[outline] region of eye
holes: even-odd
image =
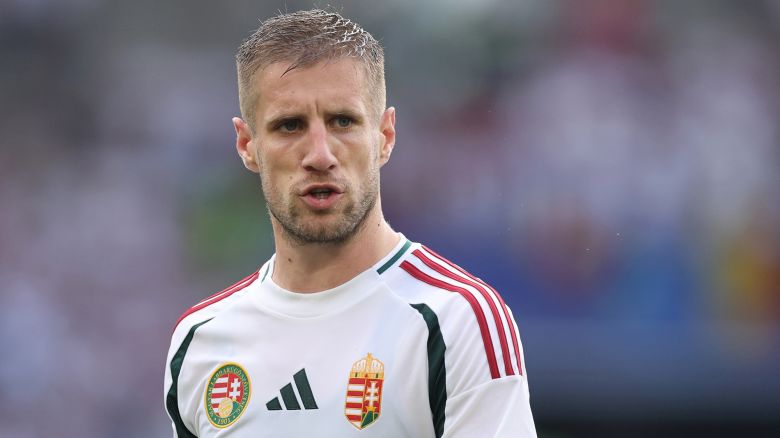
[[[348,117],[344,116],[339,116],[335,118],[336,125],[340,128],[345,128],[349,127],[352,123],[352,119]]]
[[[279,125],[279,129],[280,129],[285,132],[294,132],[300,129],[301,122],[297,119],[289,119],[284,121]]]

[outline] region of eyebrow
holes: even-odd
[[[279,113],[275,114],[264,123],[266,129],[272,130],[282,122],[290,120],[301,120],[306,121],[309,116],[305,113],[297,111],[280,111]],[[347,116],[360,123],[364,121],[366,115],[360,115],[361,112],[342,107],[335,110],[330,110],[324,112],[326,118],[329,119],[333,117],[343,116]]]
[[[342,108],[334,111],[326,111],[325,113],[326,117],[331,118],[333,117],[344,116],[350,117],[356,121],[363,121],[364,116],[360,115],[360,112],[349,109]]]
[[[274,129],[277,125],[284,121],[300,119],[306,119],[306,115],[302,113],[298,112],[291,111],[289,112],[280,112],[274,115],[264,123],[265,128],[270,130]]]

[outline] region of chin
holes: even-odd
[[[288,235],[300,244],[324,244],[341,243],[347,241],[356,232],[356,228],[350,224],[344,223],[343,218],[309,218],[300,221],[292,227],[285,227]]]

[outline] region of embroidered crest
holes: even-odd
[[[218,428],[228,427],[238,419],[244,411],[248,403],[251,393],[250,383],[248,375],[242,367],[235,363],[227,363],[216,369],[209,379],[205,395],[205,409],[210,422]]]
[[[381,402],[383,390],[384,372],[384,364],[369,353],[354,363],[349,375],[345,405],[345,416],[351,424],[360,430],[374,423],[381,414]]]

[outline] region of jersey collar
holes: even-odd
[[[278,286],[272,279],[272,273],[274,268],[275,254],[260,270],[261,281],[256,295],[258,305],[267,309],[290,317],[303,318],[320,316],[346,308],[371,295],[384,286],[384,282],[380,278],[381,274],[398,262],[411,246],[411,242],[401,233],[399,243],[384,257],[371,267],[348,281],[334,288],[319,292],[311,293],[298,293],[289,291]]]

